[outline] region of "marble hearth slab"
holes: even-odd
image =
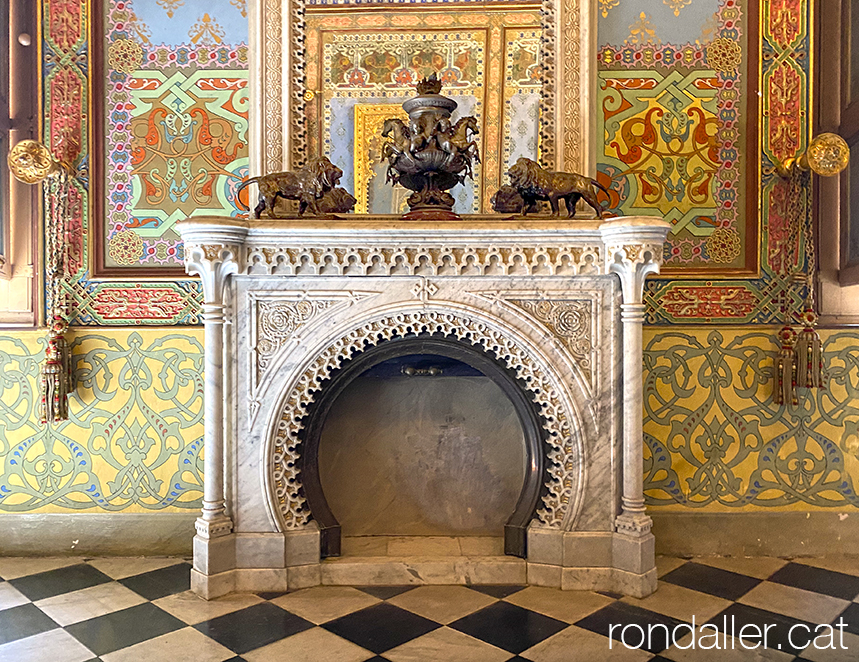
[[[435,536],[343,536],[341,543],[341,557],[393,556],[445,556],[504,556],[504,537],[475,536],[457,537]]]
[[[343,557],[335,559],[327,559],[321,563],[321,584],[326,585],[453,585],[491,584],[514,585],[527,583],[525,559],[505,556],[461,557],[404,556],[400,557],[380,556],[376,557]]]

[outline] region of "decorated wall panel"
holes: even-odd
[[[356,212],[400,213],[409,192],[386,184],[379,133],[386,118],[405,116],[400,104],[414,95],[418,80],[435,72],[444,83],[443,93],[455,99],[459,106],[453,117],[472,115],[478,119],[482,163],[475,169],[474,178],[453,190],[457,213],[473,213],[489,209],[489,198],[506,179],[503,174],[518,156],[539,157],[540,49],[541,30],[539,4],[509,8],[491,4],[477,9],[381,11],[376,12],[307,10],[307,75],[313,98],[307,104],[310,156],[326,155],[344,171],[343,184],[356,195]]]
[[[71,244],[73,278],[69,285],[72,325],[127,325],[200,324],[199,311],[202,297],[198,281],[183,277],[181,244],[173,227],[178,219],[194,213],[242,214],[232,201],[235,188],[247,172],[247,9],[245,0],[214,0],[205,4],[183,0],[42,0],[43,138],[55,155],[74,166],[76,194],[71,201],[73,220],[66,240]],[[152,276],[173,279],[153,281]]]
[[[69,421],[50,426],[39,425],[37,412],[39,366],[44,357],[45,341],[41,332],[20,332],[0,339],[0,512],[118,511],[127,512],[173,511],[200,508],[202,493],[202,437],[203,363],[202,330],[172,331],[156,330],[124,331],[104,329],[91,333],[84,330],[70,336],[76,388],[69,402]]]
[[[805,238],[799,230],[808,208],[809,189],[793,190],[775,174],[775,164],[800,153],[807,143],[808,116],[805,110],[811,107],[810,74],[812,3],[796,0],[777,0],[754,3],[737,0],[645,1],[634,6],[609,0],[600,2],[600,123],[607,142],[600,160],[600,178],[612,184],[611,206],[616,213],[644,202],[666,211],[676,226],[664,255],[668,266],[661,278],[648,281],[645,294],[649,324],[782,323],[785,310],[798,310],[806,295],[804,281],[795,276],[806,268]],[[666,58],[674,58],[674,67],[665,68]]]
[[[193,214],[241,214],[234,201],[237,186],[248,173],[247,13],[245,0],[215,0],[206,4],[181,0],[105,0],[104,43],[100,53],[106,57],[104,76],[109,83],[103,109],[105,144],[105,206],[101,237],[104,269],[129,267],[174,268],[182,264],[181,243],[174,228],[175,222]]]
[[[678,509],[705,509],[711,511],[735,511],[739,509],[807,509],[859,507],[859,343],[853,330],[823,332],[823,360],[827,381],[824,389],[799,389],[798,405],[775,405],[772,399],[774,378],[773,358],[779,348],[775,328],[754,328],[648,330],[645,339],[645,492],[648,505]]]
[[[859,474],[859,364],[856,335],[841,330],[823,333],[827,389],[802,393],[798,407],[772,405],[772,364],[776,349],[774,326],[735,326],[739,323],[781,323],[781,303],[798,308],[806,292],[790,275],[805,264],[804,244],[791,221],[791,191],[773,175],[774,162],[800,153],[808,138],[801,114],[809,106],[811,5],[803,0],[641,0],[599,0],[599,131],[614,138],[600,143],[599,178],[612,186],[612,211],[658,208],[676,220],[667,258],[673,277],[650,280],[645,292],[650,328],[645,331],[647,495],[650,508],[720,511],[840,508],[859,505],[854,490]],[[73,323],[90,326],[199,324],[200,284],[179,274],[181,251],[171,227],[183,210],[216,209],[236,215],[229,193],[247,170],[246,8],[241,0],[211,0],[199,16],[200,3],[189,0],[105,0],[96,14],[87,0],[42,0],[43,141],[77,170],[71,241],[78,271],[70,287]],[[44,349],[40,332],[19,332],[0,338],[0,512],[100,511],[136,512],[198,508],[200,496],[201,330],[174,328],[129,330],[79,328],[73,339],[77,384],[69,422],[49,429],[38,425],[35,413],[37,367]],[[344,126],[329,138],[367,145],[368,163],[378,145],[358,132],[375,121],[376,105],[397,110],[408,89],[333,88],[322,58],[325,45],[350,34],[460,34],[483,50],[482,72],[455,60],[483,123],[482,191],[466,202],[485,205],[508,163],[523,155],[536,156],[539,89],[534,79],[539,12],[523,6],[502,16],[483,3],[468,14],[460,3],[442,12],[410,8],[407,26],[393,26],[393,12],[368,11],[360,26],[354,11],[339,7],[314,14],[315,5],[343,5],[335,0],[309,1],[308,76],[315,76],[308,128],[312,136],[324,135],[324,99]],[[91,187],[93,127],[105,127],[104,191]],[[104,78],[94,81],[90,29],[101,20]],[[753,107],[747,90],[757,75],[762,95],[757,113],[759,145],[746,142]],[[86,108],[103,84],[105,111],[91,121]],[[94,276],[95,254],[100,250],[113,277]],[[379,186],[381,169],[374,163],[366,170],[369,185]],[[754,215],[747,208],[750,182],[756,182]],[[311,149],[341,153],[321,139]],[[637,159],[634,147],[653,155],[651,164]],[[104,199],[101,217],[93,203]]]
[[[674,226],[664,254],[664,273],[681,270],[717,275],[733,272],[754,273],[757,267],[757,159],[753,157],[756,143],[757,89],[756,16],[737,0],[695,0],[688,2],[603,3],[599,35],[599,127],[604,140],[598,155],[600,176],[614,191],[609,204],[615,214],[649,213],[656,209]]]

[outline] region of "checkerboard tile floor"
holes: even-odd
[[[696,661],[731,662],[744,660],[830,662],[859,661],[859,559],[784,560],[767,558],[659,559],[660,582],[658,592],[641,600],[611,594],[513,586],[319,587],[287,593],[240,594],[206,602],[189,593],[189,564],[183,559],[0,559],[0,660],[7,662],[180,662],[268,662],[506,662]],[[769,627],[766,647],[746,651],[730,634],[749,624]],[[652,636],[636,649],[626,648],[619,640],[619,625],[652,626]],[[690,649],[691,633],[669,642],[665,633],[693,620],[701,638],[701,625],[710,622],[709,637]],[[845,623],[819,642],[821,647],[805,646],[809,626]],[[625,641],[634,647],[642,636],[632,626]]]

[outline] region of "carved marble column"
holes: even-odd
[[[627,218],[623,223],[609,221],[600,227],[606,251],[606,272],[617,274],[621,280],[623,299],[621,314],[623,341],[623,442],[622,465],[622,511],[615,521],[616,536],[613,554],[616,567],[637,576],[636,581],[643,581],[655,588],[655,546],[651,530],[652,522],[645,510],[643,488],[643,423],[642,330],[646,309],[642,301],[644,282],[648,275],[659,273],[662,257],[662,247],[671,226],[656,218],[654,223],[647,223],[645,218],[631,224]]]
[[[241,263],[240,249],[247,234],[247,227],[242,227],[242,221],[224,227],[201,226],[190,219],[179,224],[185,247],[185,265],[187,273],[200,276],[204,299],[202,310],[205,343],[204,410],[204,483],[202,512],[195,525],[196,531],[194,542],[194,569],[199,573],[209,575],[233,568],[235,555],[231,540],[224,540],[232,532],[233,523],[226,510],[224,486],[225,482],[224,455],[224,298],[230,275],[237,272]]]

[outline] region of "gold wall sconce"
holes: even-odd
[[[72,186],[71,167],[53,158],[49,148],[36,140],[24,140],[12,147],[7,158],[9,170],[17,180],[30,185],[42,183],[45,220],[45,292],[48,297],[47,318],[48,334],[45,360],[40,369],[40,418],[42,423],[64,422],[68,417],[68,396],[72,390],[71,360],[69,346],[64,334],[68,326],[67,296],[64,282],[69,278],[67,253],[68,247],[67,236],[69,229],[69,194]]]

